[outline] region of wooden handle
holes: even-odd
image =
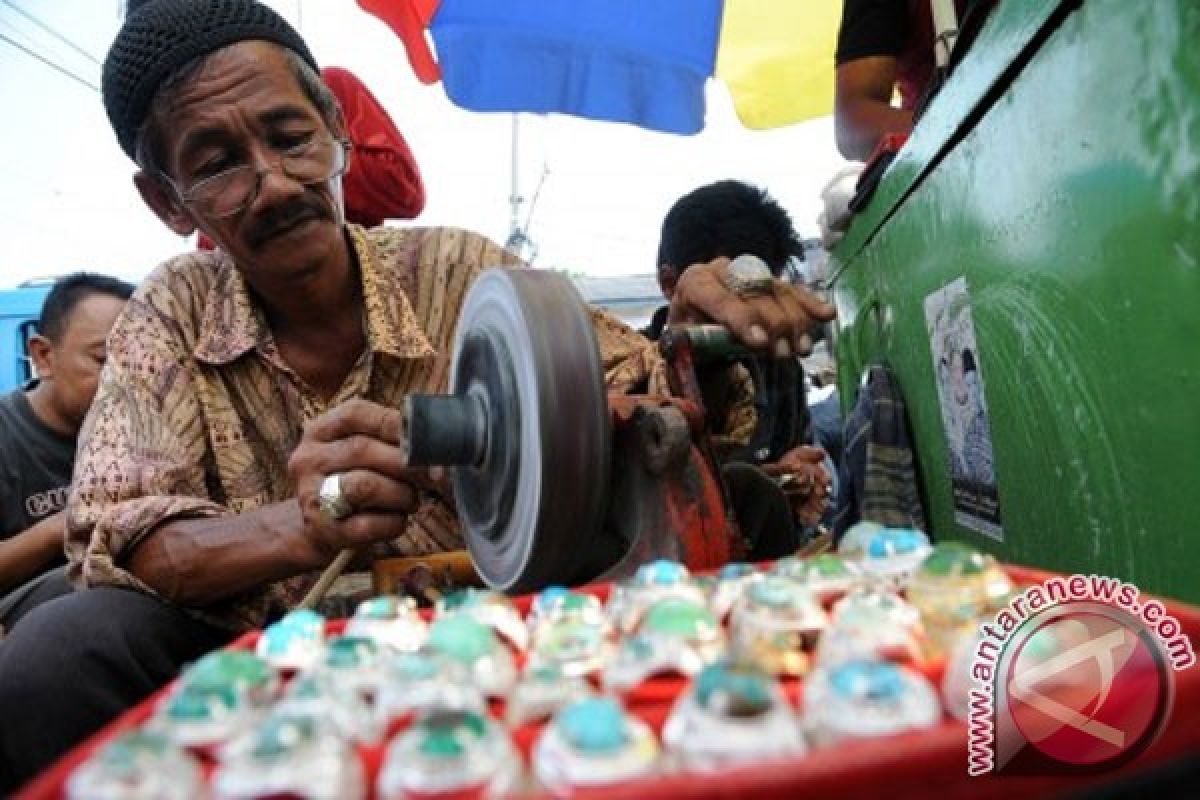
[[[312,609],[319,603],[329,589],[349,564],[354,555],[354,551],[350,549],[343,549],[323,572],[319,578],[300,603],[299,608],[306,609]]]

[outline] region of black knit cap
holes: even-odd
[[[136,135],[147,115],[157,90],[180,68],[193,59],[241,41],[262,40],[275,43],[295,52],[317,71],[318,66],[303,40],[287,21],[271,9],[253,0],[131,0],[126,20],[109,50],[103,68],[103,98],[108,116],[122,148],[131,158],[135,158]]]

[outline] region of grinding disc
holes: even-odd
[[[611,442],[606,391],[598,348],[587,308],[568,278],[545,271],[492,269],[479,276],[466,296],[457,326],[450,385],[452,395],[475,397],[488,421],[487,445],[479,465],[453,468],[452,480],[466,543],[480,576],[492,587],[507,592],[527,592],[574,578],[603,521],[606,506]]]

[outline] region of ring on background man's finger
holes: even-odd
[[[723,281],[725,286],[740,297],[747,297],[772,293],[774,277],[765,261],[756,255],[742,254],[733,259],[728,266]]]

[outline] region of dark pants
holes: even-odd
[[[52,569],[36,577],[19,587],[0,597],[0,628],[10,632],[17,622],[36,607],[55,598],[72,592],[73,588],[66,577],[66,565]]]
[[[101,588],[76,592],[45,603],[27,614],[0,645],[0,796],[4,796],[46,768],[76,744],[174,678],[184,665],[230,640],[231,634],[200,622],[150,596],[129,590]]]
[[[722,476],[728,488],[731,502],[741,533],[749,545],[746,561],[773,560],[793,554],[803,543],[786,496],[775,481],[758,467],[743,462],[730,462],[722,466]]]

